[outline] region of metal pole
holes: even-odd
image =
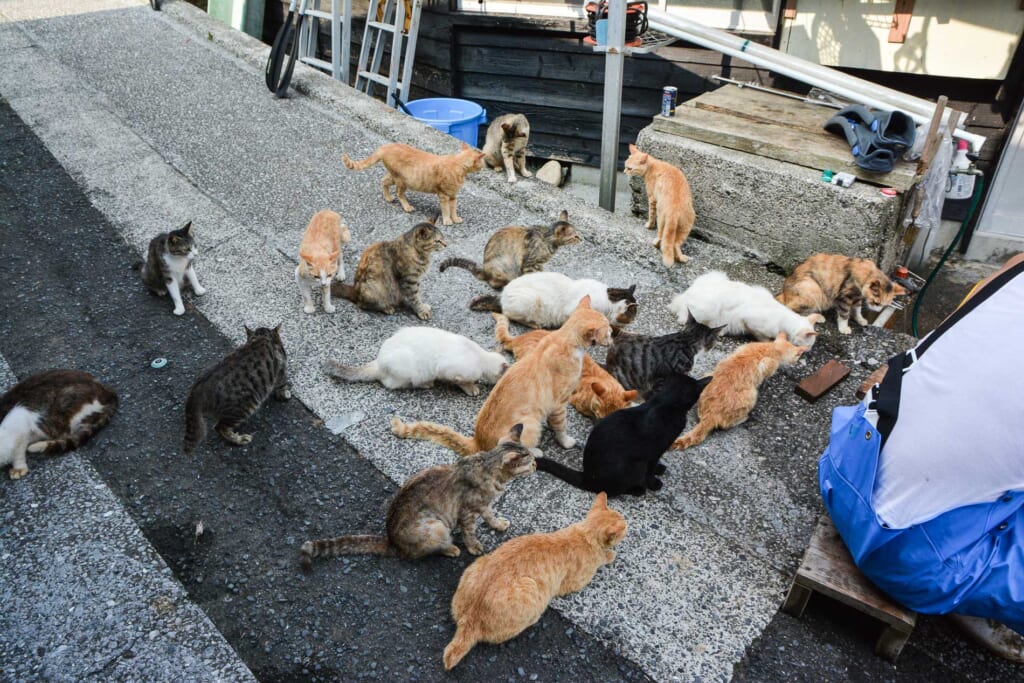
[[[343,0],[342,35],[340,49],[340,57],[341,63],[340,80],[347,85],[350,83],[351,40],[352,25],[352,0]],[[337,69],[334,76],[338,78]]]
[[[626,0],[611,0],[609,7],[604,89],[602,134],[601,143],[601,170],[599,192],[599,205],[606,210],[615,211],[616,178],[624,65],[624,45],[626,17]]]

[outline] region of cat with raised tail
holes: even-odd
[[[574,280],[557,272],[537,272],[522,275],[509,282],[499,295],[488,295],[477,297],[470,302],[470,310],[501,313],[512,320],[533,328],[542,329],[551,329],[560,327],[572,314],[580,300],[589,296],[593,310],[605,315],[615,325],[627,325],[635,319],[638,311],[638,305],[635,298],[635,285],[625,289],[612,288],[598,281],[590,279]]]
[[[553,598],[582,590],[588,585],[598,570],[616,558],[615,548],[628,532],[625,517],[607,506],[607,496],[602,493],[596,496],[593,505],[583,520],[555,532],[522,536],[506,542],[491,553],[476,560],[464,571],[452,601],[451,613],[456,625],[454,637],[444,650],[443,661],[446,670],[452,669],[480,642],[498,644],[514,638],[539,620]]]
[[[722,271],[711,271],[697,278],[686,291],[673,298],[669,307],[683,325],[690,315],[704,324],[713,327],[723,326],[728,335],[748,335],[760,340],[773,340],[779,332],[785,332],[792,343],[802,346],[812,347],[816,339],[815,324],[824,322],[824,316],[818,313],[803,316],[782,304],[765,288],[731,280]]]
[[[341,257],[342,245],[349,242],[351,238],[350,231],[341,221],[339,214],[330,210],[322,210],[314,215],[306,229],[299,248],[299,263],[294,274],[303,300],[303,311],[309,315],[316,312],[312,297],[312,288],[317,285],[321,288],[323,309],[327,313],[332,313],[336,310],[331,301],[331,283],[335,280],[342,281],[346,275]]]
[[[636,390],[624,390],[621,384],[588,355],[584,355],[579,384],[570,398],[570,403],[582,415],[597,419],[603,418],[613,412],[629,406],[639,396]],[[508,318],[498,313],[492,313],[495,323],[495,337],[504,350],[512,352],[516,360],[520,360],[534,349],[541,340],[551,332],[537,330],[514,337],[510,332]]]
[[[461,551],[454,543],[451,532],[460,528],[465,546],[470,554],[479,555],[484,551],[475,531],[478,518],[482,517],[491,528],[502,533],[511,526],[508,520],[497,516],[492,507],[511,480],[532,473],[535,469],[534,456],[536,451],[521,445],[522,425],[516,424],[490,451],[461,459],[454,463],[430,467],[419,472],[404,483],[390,503],[386,517],[386,536],[360,535],[308,541],[301,546],[300,561],[303,568],[309,571],[315,558],[355,554],[373,554],[415,559],[434,554],[457,557]]]
[[[643,177],[645,184],[649,208],[648,229],[657,229],[657,236],[652,245],[661,252],[663,265],[670,267],[677,262],[685,263],[690,259],[680,251],[693,227],[695,220],[691,190],[683,172],[671,164],[657,159],[649,154],[641,152],[635,145],[629,144],[630,154],[624,165],[625,175]]]
[[[747,420],[757,401],[759,386],[768,378],[775,374],[779,368],[795,364],[809,347],[795,345],[789,342],[785,332],[780,332],[774,341],[749,343],[740,347],[729,356],[719,362],[713,371],[711,381],[702,393],[698,402],[699,421],[692,430],[675,441],[671,448],[681,450],[700,444],[716,429],[725,430],[741,424]]]
[[[346,381],[378,381],[388,389],[429,388],[436,382],[452,383],[471,396],[477,396],[481,392],[476,382],[495,383],[509,365],[503,354],[486,351],[473,341],[463,336],[440,329],[425,327],[403,327],[382,344],[375,360],[360,366],[347,366],[335,361],[328,361],[327,372],[333,378]]]
[[[908,294],[901,285],[894,283],[869,259],[832,254],[816,254],[801,263],[784,282],[782,290],[776,297],[779,302],[800,314],[822,313],[835,308],[838,331],[842,334],[851,334],[849,322],[851,316],[859,324],[865,327],[868,323],[862,312],[862,306],[877,313],[890,305],[896,297]]]
[[[382,181],[384,200],[390,203],[394,201],[391,191],[392,186],[404,211],[409,212],[415,211],[405,195],[407,189],[415,191],[436,194],[439,198],[444,226],[463,222],[457,211],[457,195],[468,174],[482,170],[484,166],[484,153],[476,150],[463,142],[459,153],[451,155],[438,155],[426,152],[404,144],[396,143],[382,145],[372,155],[361,161],[354,161],[344,154],[343,161],[346,167],[352,170],[363,170],[381,162],[387,171]]]
[[[11,465],[8,474],[11,479],[19,479],[28,473],[26,453],[60,454],[77,448],[108,423],[118,406],[118,394],[88,373],[76,370],[50,370],[29,377],[15,385],[0,398],[0,467]]]
[[[686,375],[674,375],[664,381],[658,393],[640,405],[616,411],[596,424],[588,437],[584,450],[582,471],[576,471],[550,458],[537,457],[537,469],[550,474],[577,488],[592,492],[605,492],[611,497],[627,494],[637,496],[644,495],[647,490],[656,491],[662,488],[660,476],[667,470],[660,460],[686,426],[688,412],[697,402],[702,390],[711,380],[710,376],[699,381]]]
[[[174,305],[173,314],[180,316],[184,314],[185,309],[181,294],[186,281],[196,296],[202,296],[207,290],[200,285],[194,267],[194,261],[197,255],[191,220],[181,228],[160,234],[150,241],[146,260],[137,264],[144,284],[155,294],[162,296],[169,295]]]
[[[512,113],[500,116],[493,120],[488,128],[483,149],[485,164],[497,171],[505,170],[509,184],[516,182],[515,172],[517,169],[524,178],[532,177],[532,173],[526,169],[526,150],[530,133],[530,125],[525,115]]]
[[[331,293],[335,296],[349,300],[365,310],[378,311],[390,315],[400,308],[409,308],[422,320],[430,319],[431,307],[422,300],[420,281],[429,268],[431,253],[448,246],[441,232],[436,226],[437,216],[433,220],[420,223],[396,239],[374,243],[361,254],[352,285],[336,281],[331,284]]]
[[[499,290],[522,274],[541,271],[544,265],[560,247],[581,242],[581,238],[569,221],[568,213],[563,210],[556,221],[550,226],[510,226],[502,228],[492,235],[485,247],[483,264],[479,265],[468,259],[456,257],[445,260],[439,267],[440,272],[445,272],[450,266],[467,270],[480,280]]]
[[[537,447],[544,422],[553,430],[555,439],[563,448],[572,448],[576,442],[566,431],[567,403],[579,383],[585,346],[610,344],[610,327],[606,318],[590,308],[589,297],[584,297],[573,314],[560,329],[541,340],[533,351],[506,371],[490,393],[477,416],[473,437],[467,437],[446,426],[429,422],[404,423],[397,418],[392,418],[392,432],[400,438],[412,438],[432,441],[448,448],[460,455],[469,455],[492,448],[513,424],[523,424],[522,443],[529,447]]]

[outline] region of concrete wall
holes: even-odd
[[[825,252],[872,258],[886,270],[894,264],[898,251],[901,198],[885,197],[877,186],[859,182],[847,189],[822,183],[819,171],[656,131],[649,126],[641,130],[636,143],[640,149],[681,168],[687,176],[692,190],[697,217],[695,233],[710,241],[729,244],[789,270],[812,254]],[[633,181],[633,213],[647,214],[647,201],[642,181]]]

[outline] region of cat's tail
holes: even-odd
[[[334,297],[343,298],[354,302],[358,302],[358,296],[357,289],[354,285],[350,285],[342,282],[334,281],[331,285],[331,295]]]
[[[701,420],[692,430],[681,437],[675,440],[670,448],[673,450],[683,450],[697,445],[703,442],[707,437],[715,428],[712,423],[706,420]]]
[[[449,427],[429,422],[404,423],[394,416],[391,420],[392,433],[400,438],[410,438],[431,441],[450,449],[461,456],[473,455],[481,451],[476,442],[475,438],[463,436]]]
[[[194,391],[190,393],[185,406],[185,433],[183,443],[183,452],[188,455],[193,451],[197,444],[201,442],[205,437],[206,431],[206,426],[197,393]]]
[[[470,633],[470,629],[460,623],[452,640],[446,647],[444,651],[443,658],[444,666],[446,670],[450,670],[460,662],[477,643],[480,639],[475,635]]]
[[[83,419],[75,432],[66,437],[34,443],[28,447],[28,452],[47,454],[58,454],[76,449],[87,441],[98,431],[108,424],[118,406],[118,396],[112,391],[108,390],[101,398],[102,408],[98,411],[89,415]]]
[[[586,486],[582,472],[574,470],[546,457],[537,457],[535,460],[537,470],[549,473],[554,476],[579,489],[593,492],[597,492]]]
[[[345,166],[351,170],[364,170],[374,165],[379,162],[381,158],[380,151],[378,150],[365,159],[360,161],[354,161],[347,155],[343,155],[342,159]]]
[[[380,374],[378,362],[375,360],[360,366],[347,366],[333,360],[326,363],[326,371],[329,376],[337,380],[350,381],[361,381],[365,382],[378,380]]]
[[[469,305],[469,309],[476,311],[502,313],[500,297],[495,295],[484,295],[474,298]]]
[[[355,555],[368,554],[390,556],[396,556],[396,551],[386,536],[361,535],[355,535],[307,541],[300,547],[300,564],[304,570],[309,571],[312,567],[312,561],[319,557],[331,557],[343,555]]]
[[[494,334],[496,340],[504,350],[510,350],[514,344],[516,337],[511,334],[509,328],[510,321],[507,317],[500,313],[492,313],[492,317],[495,321],[495,327]]]
[[[468,271],[478,279],[483,280],[485,276],[480,267],[474,262],[466,258],[453,257],[441,262],[439,266],[439,271],[443,273],[450,267],[456,267],[464,269]]]

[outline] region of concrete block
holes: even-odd
[[[887,269],[894,264],[899,248],[899,220],[902,197],[887,197],[874,185],[856,181],[850,188],[842,188],[822,182],[820,171],[657,131],[649,125],[639,133],[636,144],[639,148],[682,169],[692,188],[696,218],[695,233],[709,240],[736,247],[789,270],[814,253],[824,252],[871,258]],[[634,214],[647,214],[647,200],[641,179],[632,180]]]

